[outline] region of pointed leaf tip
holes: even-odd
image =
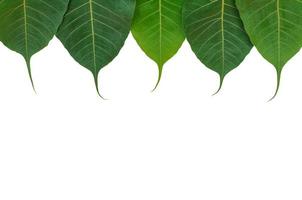
[[[98,78],[98,74],[93,74],[95,86],[98,96],[104,100],[108,100],[102,96],[99,89]]]
[[[224,80],[224,76],[222,75],[220,75],[220,81],[218,90],[211,96],[213,96],[217,95],[221,90],[223,85]]]
[[[272,98],[270,98],[268,102],[270,102],[275,99],[278,94],[280,88],[281,78],[282,68],[281,70],[277,70],[277,84],[275,92]]]
[[[26,59],[26,62],[28,73],[30,80],[33,90],[35,93],[36,94],[37,94],[34,83],[32,75],[31,70],[30,60],[28,59]]]
[[[152,91],[153,92],[157,89],[160,83],[162,75],[163,67],[163,65],[158,65],[158,79],[156,84]]]

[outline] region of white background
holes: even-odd
[[[280,91],[276,99],[268,103],[275,90],[276,80],[274,68],[253,49],[242,65],[227,76],[222,90],[217,96],[210,96],[217,90],[219,78],[216,74],[203,66],[191,51],[186,42],[177,55],[166,64],[161,84],[154,94],[150,92],[157,80],[157,67],[139,48],[130,35],[119,56],[100,73],[100,86],[102,95],[110,100],[104,101],[97,96],[91,74],[72,59],[57,39],[52,40],[49,46],[32,58],[32,71],[38,94],[34,94],[28,78],[25,64],[22,57],[0,45],[0,200],[7,200],[223,200],[302,200],[302,126],[302,52],[292,59],[284,69]]]

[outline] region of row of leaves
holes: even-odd
[[[98,93],[98,72],[117,56],[125,41],[130,31],[143,51],[153,60],[157,63],[159,70],[159,76],[157,86],[160,80],[164,64],[177,53],[186,37],[194,52],[203,64],[219,74],[221,78],[220,90],[224,78],[229,72],[240,65],[254,45],[263,57],[276,67],[278,80],[277,93],[279,86],[282,68],[302,48],[302,0],[135,0],[9,0],[0,0],[0,41],[10,49],[24,55],[32,83],[30,60],[33,55],[45,47],[52,38],[56,35],[75,60],[84,67],[92,72]]]

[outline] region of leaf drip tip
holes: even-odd
[[[156,84],[152,91],[153,92],[157,89],[160,83],[162,75],[163,67],[162,65],[158,65],[158,79]]]
[[[220,81],[218,90],[213,94],[211,95],[213,96],[217,95],[221,90],[223,85],[224,80],[224,76],[220,75]]]
[[[102,96],[99,89],[98,78],[98,74],[93,74],[94,78],[95,86],[98,96],[104,100],[108,100]]]
[[[35,93],[36,94],[37,94],[34,83],[31,71],[30,60],[26,59],[26,62],[28,73],[30,80],[33,90]]]
[[[270,98],[268,102],[270,102],[275,99],[278,93],[280,88],[281,76],[282,70],[277,70],[277,84],[275,92],[272,98]]]

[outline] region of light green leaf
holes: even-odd
[[[0,3],[0,39],[6,46],[12,50],[22,54],[26,61],[31,81],[33,86],[30,65],[30,58],[36,53],[45,47],[46,47],[57,31],[58,27],[61,23],[68,4],[68,0],[2,0]]]
[[[68,10],[64,18],[64,20],[58,31],[57,36],[74,59],[84,67],[91,71],[93,74],[98,93],[99,93],[98,84],[98,74],[101,69],[109,63],[117,56],[125,41],[130,31],[131,23],[135,8],[135,0],[71,0]]]
[[[184,26],[187,39],[197,57],[209,68],[220,74],[220,86],[218,91],[220,90],[225,76],[233,69],[239,66],[251,49],[252,45],[245,31],[237,9],[234,0],[187,0],[184,5],[183,12]]]
[[[281,73],[284,66],[300,49],[302,45],[302,0],[237,0],[236,2],[246,29],[252,42],[265,59],[275,66],[277,73],[278,81],[276,92],[273,98],[275,97],[279,89]]]
[[[158,81],[155,87],[156,88],[160,81],[162,73],[163,65],[171,58],[175,55],[181,46],[184,40],[184,36],[182,22],[181,12],[182,10],[183,0],[137,0],[137,5],[134,19],[132,29],[132,33],[139,45],[146,54],[153,60],[157,63],[159,70],[159,76]]]

